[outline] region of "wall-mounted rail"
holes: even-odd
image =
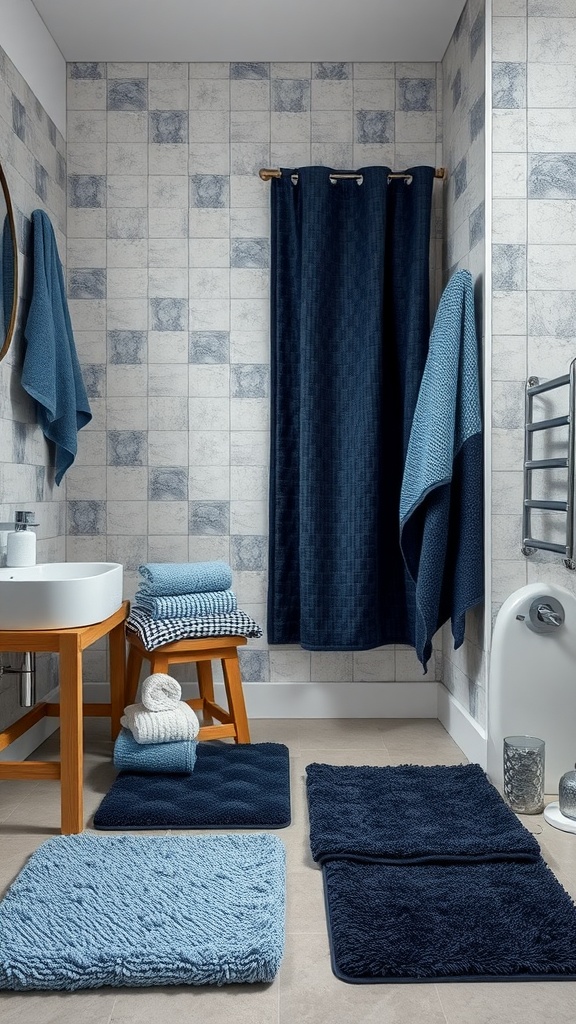
[[[536,550],[543,550],[561,554],[567,569],[576,570],[574,545],[575,537],[575,496],[576,492],[575,469],[576,443],[576,359],[571,363],[569,373],[542,383],[535,377],[530,377],[527,382],[525,397],[525,428],[523,482],[522,553],[528,557]],[[532,492],[534,470],[567,469],[566,500],[550,500],[534,498]],[[565,513],[565,543],[556,543],[532,537],[531,513],[533,509]],[[557,428],[568,426],[568,441],[566,457],[534,459],[533,454],[534,435],[538,432]],[[533,419],[533,399],[537,396],[565,386],[568,386],[568,415],[538,420]]]

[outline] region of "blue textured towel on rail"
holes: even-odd
[[[91,421],[92,416],[76,352],[61,263],[51,222],[44,211],[36,210],[32,212],[33,248],[33,276],[32,295],[24,330],[26,345],[21,380],[22,386],[37,403],[37,420],[46,438],[55,444],[55,483],[59,485],[65,473],[74,461],[77,451],[77,432]]]
[[[469,271],[461,270],[452,276],[442,295],[431,334],[429,350],[413,420],[404,470],[400,502],[400,527],[401,547],[407,569],[416,587],[415,650],[425,670],[432,651],[432,636],[451,617],[455,649],[464,640],[465,612],[484,600],[483,551],[483,451],[478,349],[472,279]]]
[[[232,573],[228,563],[217,561],[205,562],[173,563],[148,563],[139,566],[139,571],[144,581],[140,589],[150,596],[156,597],[208,592],[229,589],[232,583]]]
[[[115,742],[113,756],[113,762],[116,768],[123,770],[135,771],[147,774],[189,774],[195,766],[197,750],[197,739],[160,743],[138,743],[128,729],[122,728]]]
[[[193,618],[216,614],[224,614],[237,611],[237,599],[233,591],[229,589],[200,593],[192,593],[170,596],[151,596],[142,588],[136,592],[134,604],[146,611],[153,620],[169,618]]]

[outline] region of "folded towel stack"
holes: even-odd
[[[122,728],[114,746],[114,763],[118,768],[146,772],[190,772],[195,764],[197,739],[200,726],[195,712],[181,698],[181,687],[177,680],[163,673],[156,673],[144,679],[141,689],[141,703],[126,706],[121,720]]]
[[[154,620],[204,617],[235,612],[237,608],[237,598],[231,589],[232,577],[230,568],[224,561],[189,563],[150,563],[139,566],[142,582],[135,596],[135,606],[143,610]]]

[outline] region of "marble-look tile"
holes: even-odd
[[[146,270],[142,268],[129,269],[125,268],[111,268],[107,273],[107,294],[110,299],[129,298],[145,298],[148,291],[148,276]]]
[[[564,244],[560,245],[530,245],[528,251],[528,289],[541,290],[551,289],[573,291],[576,278],[576,244],[569,245]]]
[[[109,142],[107,146],[107,169],[109,174],[122,175],[145,175],[148,170],[148,145],[143,143],[122,142]]]
[[[123,397],[108,397],[106,403],[106,427],[110,430],[146,430],[148,426],[148,418],[146,404],[140,397]]]
[[[528,151],[541,153],[550,152],[563,154],[570,149],[576,132],[576,111],[572,109],[536,109],[528,111],[527,125],[528,135]]]
[[[147,336],[145,331],[115,330],[108,332],[108,339],[109,359],[112,364],[142,364],[146,362],[147,358],[146,348],[147,344]]]
[[[104,79],[107,77],[106,70],[106,62],[67,62],[67,77],[71,79],[84,79],[93,80]]]
[[[297,112],[308,111],[310,108],[310,82],[301,80],[288,80],[276,79],[272,81],[272,103],[271,107],[272,111],[281,112]]]
[[[190,436],[189,457],[191,466],[198,467],[206,466],[215,467],[228,466],[230,462],[230,436],[228,431],[220,431],[207,429],[202,431],[197,431]]]
[[[556,65],[564,63],[569,64],[573,62],[576,49],[576,20],[573,15],[566,18],[534,17],[528,18],[528,59],[533,62]]]
[[[106,82],[103,80],[69,80],[67,82],[67,106],[69,110],[88,109],[86,110],[106,109]]]
[[[230,62],[230,79],[238,80],[239,79],[267,79],[270,75],[270,65],[266,62]]]
[[[455,110],[461,98],[462,92],[462,79],[461,68],[458,68],[451,83],[450,87],[452,94],[452,109]]]
[[[229,466],[208,466],[204,465],[199,467],[190,466],[189,475],[189,494],[190,500],[230,500]]]
[[[310,652],[299,650],[281,650],[275,649],[269,651],[270,675],[270,681],[281,683],[310,682],[311,660]]]
[[[147,177],[143,175],[108,175],[107,186],[107,204],[109,208],[133,207],[143,209],[148,205],[147,187]]]
[[[157,144],[180,144],[188,142],[188,110],[151,110],[149,116],[150,120],[149,129],[149,142]]]
[[[148,462],[150,466],[188,466],[189,462],[188,441],[188,430],[165,429],[156,430],[148,429]]]
[[[352,64],[345,62],[313,62],[312,67],[312,79],[323,79],[342,80],[351,79],[353,75],[353,69]]]
[[[221,331],[191,331],[189,335],[189,363],[229,363],[229,332]]]
[[[139,111],[147,109],[148,98],[147,93],[147,79],[114,79],[108,81],[107,96],[107,109],[117,111]]]
[[[494,62],[493,67],[493,107],[498,108],[523,108],[526,104],[526,65],[522,63],[502,62]]]
[[[270,259],[270,244],[268,238],[231,238],[230,243],[230,266],[238,268],[268,268]]]
[[[230,394],[232,398],[248,399],[253,398],[267,398],[269,393],[269,369],[267,365],[251,364],[232,364],[230,369],[231,373],[230,382]]]
[[[147,432],[137,430],[109,430],[107,434],[107,464],[111,466],[143,466],[147,464]]]
[[[188,170],[189,155],[187,146],[180,143],[151,143],[148,147],[148,166],[150,174],[159,175],[173,174],[178,175],[186,174]]]
[[[466,190],[468,182],[467,158],[465,155],[459,162],[454,169],[453,175],[454,187],[454,199],[457,200],[463,193]]]
[[[381,144],[395,142],[395,116],[393,111],[379,110],[357,110],[355,114],[355,142],[363,144]]]
[[[82,366],[82,373],[87,395],[90,399],[95,398],[106,398],[106,364],[88,364],[84,363]]]
[[[494,153],[505,153],[522,152],[526,147],[527,130],[526,125],[526,111],[519,109],[497,109],[492,112],[492,149]]]
[[[528,68],[528,75],[527,92],[529,108],[573,108],[576,101],[576,67],[572,64],[541,64],[529,63]]]
[[[485,205],[483,200],[469,215],[469,247],[471,251],[478,243],[483,241],[485,233]]]
[[[106,270],[102,268],[91,268],[87,269],[74,269],[68,271],[68,294],[70,298],[79,299],[99,299],[106,298]]]
[[[270,678],[269,655],[264,651],[239,649],[240,672],[243,682],[268,682]]]
[[[396,106],[399,111],[436,111],[436,79],[415,78],[411,79],[403,78],[396,80]]]
[[[184,77],[172,78],[149,78],[148,85],[148,104],[150,110],[188,110],[188,74]]]
[[[108,111],[106,117],[107,143],[131,143],[146,144],[148,140],[148,117],[146,111]]]
[[[270,111],[270,84],[268,79],[258,80],[241,79],[230,81],[230,107],[232,112],[243,111],[254,111],[266,112]]]
[[[494,380],[492,386],[492,425],[497,428],[514,429],[523,427],[524,420],[525,387],[523,382],[519,382]]]
[[[106,206],[106,175],[73,174],[68,177],[69,205],[74,208],[101,208]]]
[[[146,504],[148,517],[147,530],[151,535],[159,536],[168,531],[170,535],[188,535],[188,502],[184,500],[171,500],[167,501],[161,500],[151,500]]]
[[[267,537],[254,535],[234,535],[230,536],[231,566],[233,570],[242,571],[262,571],[266,569],[267,561],[268,542]]]
[[[470,139],[472,144],[484,131],[485,125],[485,94],[483,93],[473,104],[470,109],[469,116],[469,121]]]
[[[528,211],[528,243],[541,245],[552,244],[573,244],[576,234],[576,199],[568,200],[529,200],[527,205]]]
[[[190,204],[194,207],[224,208],[229,206],[229,179],[226,175],[192,174],[190,178]]]
[[[350,681],[353,677],[353,653],[311,652],[311,680],[323,682],[343,682]]]
[[[188,497],[188,474],[186,469],[172,466],[166,467],[150,467],[148,487],[148,498],[150,502],[165,501],[186,501]]]
[[[153,298],[149,300],[150,308],[150,325],[152,330],[159,331],[185,331],[188,326],[188,304],[186,299],[176,298]]]
[[[148,234],[148,212],[146,208],[128,207],[122,207],[115,209],[109,207],[107,213],[107,234],[109,238],[146,238]]]
[[[183,396],[188,394],[188,382],[182,371],[181,365],[148,364],[148,394],[160,397],[171,397],[175,395]]]
[[[270,129],[270,114],[268,110],[262,111],[232,111],[230,122],[230,139],[232,143],[255,143],[268,144]]]
[[[230,109],[230,84],[228,80],[213,79],[208,77],[204,79],[190,78],[190,111],[212,110],[219,111],[226,111]]]
[[[106,533],[106,502],[102,500],[73,500],[67,502],[67,530],[70,535],[102,535]]]
[[[230,514],[229,501],[189,501],[189,532],[193,535],[228,535],[230,527]]]
[[[492,248],[492,261],[493,287],[498,290],[517,291],[524,291],[526,284],[526,245],[494,244]]]
[[[351,110],[353,103],[353,81],[347,80],[313,79],[311,83],[311,110],[341,111],[343,112]]]
[[[188,175],[152,175],[147,178],[148,186],[148,208],[168,208],[185,209],[188,204]]]
[[[539,292],[528,292],[528,331],[531,336],[555,338],[573,338],[576,312],[576,291],[564,291],[551,290]]]

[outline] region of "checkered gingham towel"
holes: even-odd
[[[136,632],[147,650],[152,650],[164,644],[182,639],[234,635],[256,638],[262,636],[262,628],[249,616],[240,610],[224,614],[217,614],[194,618],[157,619],[153,620],[146,611],[134,605],[125,624],[129,630]]]

